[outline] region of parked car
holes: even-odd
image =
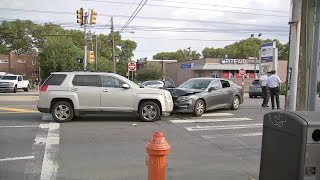
[[[138,115],[142,121],[154,121],[158,120],[163,116],[169,115],[173,108],[173,102],[171,94],[167,91],[162,89],[148,88],[142,88],[133,82],[124,77],[117,74],[97,72],[55,72],[48,77],[40,88],[39,100],[37,105],[39,112],[51,113],[55,121],[60,122],[66,122],[72,120],[75,115],[105,113],[109,113],[113,112],[120,113],[133,113]]]
[[[7,91],[11,92],[16,93],[18,89],[23,89],[25,91],[29,91],[29,84],[30,86],[29,80],[24,80],[22,76],[20,75],[7,74],[3,76],[2,76],[0,80],[0,91]]]
[[[173,83],[170,82],[166,80],[165,81],[155,80],[149,80],[151,81],[146,81],[140,84],[141,87],[150,88],[160,88],[164,89],[169,88],[174,88],[174,87]]]
[[[260,80],[258,79],[254,80],[253,81],[250,85],[249,90],[249,97],[251,98],[255,97],[255,98],[259,96],[261,97],[263,96],[262,92],[261,83],[260,85]]]
[[[243,102],[243,88],[231,81],[219,78],[192,78],[182,84],[177,88],[172,88],[167,90],[171,92],[174,103],[174,112],[179,112],[192,113],[196,116],[200,116],[206,111],[221,108],[230,108],[234,110],[238,109]]]

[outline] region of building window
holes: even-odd
[[[216,73],[214,73],[210,76],[213,78],[220,78],[220,74]]]
[[[0,60],[0,62],[1,64],[8,63],[10,62],[7,60]]]
[[[20,60],[16,61],[19,63],[26,63],[26,60]]]
[[[32,60],[32,65],[36,65],[36,60]]]

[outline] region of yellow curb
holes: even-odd
[[[0,110],[7,111],[18,112],[25,113],[29,113],[40,112],[38,111],[37,111],[29,109],[16,108],[4,107],[0,107]]]

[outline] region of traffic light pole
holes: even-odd
[[[97,72],[97,65],[98,61],[97,52],[97,35],[95,35],[95,69]]]
[[[113,21],[113,17],[111,17],[111,26],[112,40],[112,52],[113,66],[113,73],[116,73],[116,67],[115,52],[115,48],[114,33],[114,28]]]
[[[88,16],[88,15],[87,11],[84,16],[84,26],[83,24],[84,30],[84,65],[83,70],[86,71],[87,69],[87,35],[86,28]]]

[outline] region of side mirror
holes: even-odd
[[[218,89],[214,87],[210,87],[208,91],[210,92]]]
[[[131,88],[130,87],[128,84],[124,84],[123,83],[122,88],[127,89]]]

